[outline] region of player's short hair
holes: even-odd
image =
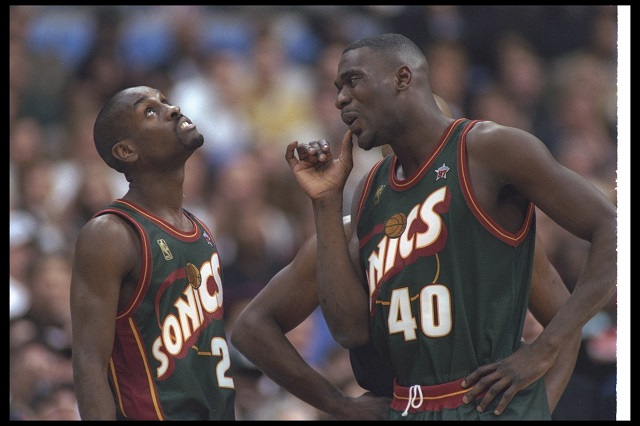
[[[351,43],[344,48],[343,53],[360,48],[365,47],[377,52],[388,53],[394,53],[398,58],[416,68],[426,63],[426,57],[420,48],[411,40],[402,34],[394,33],[386,33],[363,38],[355,41]]]
[[[94,126],[93,133],[94,143],[100,156],[108,166],[120,172],[124,172],[124,164],[112,155],[112,147],[121,140],[129,136],[129,130],[124,123],[122,102],[127,92],[127,88],[118,92],[114,95],[104,104],[97,117]]]

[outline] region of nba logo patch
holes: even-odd
[[[157,242],[159,246],[162,251],[163,255],[166,260],[170,260],[173,259],[173,256],[168,246],[168,245],[164,239],[158,239]]]

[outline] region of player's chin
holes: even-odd
[[[204,137],[200,134],[199,134],[195,137],[190,138],[183,143],[186,150],[191,151],[193,151],[203,146],[204,142]]]
[[[373,148],[374,146],[374,141],[369,136],[367,132],[365,131],[361,131],[356,135],[356,142],[359,148],[360,148],[364,150],[369,150]]]

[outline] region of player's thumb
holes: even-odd
[[[353,135],[351,130],[347,130],[343,137],[341,151],[341,160],[347,164],[352,165],[353,159],[352,155],[353,145]]]

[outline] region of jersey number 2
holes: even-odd
[[[226,340],[220,337],[214,337],[211,341],[211,351],[213,356],[223,356],[216,366],[216,375],[219,388],[234,388],[234,382],[232,378],[226,375],[226,374],[230,367],[230,359],[228,347]]]

